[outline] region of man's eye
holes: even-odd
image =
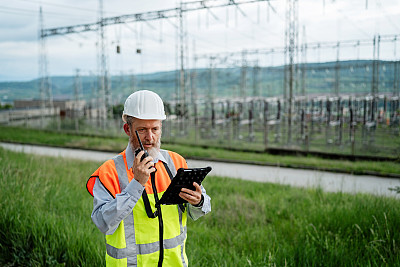
[[[141,134],[145,133],[145,129],[140,129],[137,131]]]

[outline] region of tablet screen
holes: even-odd
[[[211,167],[205,167],[203,168],[190,168],[186,169],[182,168],[178,169],[176,176],[174,177],[169,186],[161,198],[159,203],[168,205],[175,204],[182,204],[188,202],[180,198],[179,194],[182,188],[187,188],[194,191],[195,187],[193,185],[193,181],[200,185],[206,176],[211,170]]]

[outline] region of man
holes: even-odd
[[[107,161],[96,170],[87,182],[87,188],[94,198],[94,205],[91,217],[94,223],[106,237],[106,260],[107,266],[167,266],[189,266],[185,250],[187,215],[195,220],[211,211],[210,198],[203,187],[194,182],[195,192],[184,187],[179,195],[190,204],[183,205],[161,205],[161,215],[156,210],[155,199],[161,197],[179,168],[187,168],[187,164],[183,157],[174,152],[160,149],[162,128],[162,120],[166,119],[163,102],[157,94],[143,89],[132,94],[126,100],[122,117],[125,123],[123,129],[130,139],[127,148],[112,159]],[[140,151],[135,157],[135,151],[140,147],[135,132],[137,130],[142,143],[149,155],[142,160],[145,151]],[[154,196],[153,186],[158,194]],[[152,178],[156,182],[152,186]],[[159,242],[162,235],[163,243]]]

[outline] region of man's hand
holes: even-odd
[[[151,173],[157,171],[154,167],[153,159],[150,155],[142,160],[144,161],[140,161],[141,158],[144,153],[144,151],[140,151],[135,158],[133,164],[133,169],[134,177],[141,185],[145,186],[145,185],[149,178]]]
[[[194,181],[193,186],[197,189],[194,191],[190,190],[186,188],[182,188],[180,194],[179,192],[179,196],[183,199],[187,201],[192,205],[194,205],[194,206],[199,204],[202,198],[202,193],[200,185],[199,185],[195,182]]]

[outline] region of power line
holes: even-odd
[[[233,5],[253,3],[257,2],[266,1],[270,0],[229,0],[229,2],[221,4],[220,1],[208,1],[204,0],[202,1],[198,1],[192,2],[182,3],[180,8],[169,9],[132,14],[124,15],[113,17],[103,18],[101,22],[97,22],[88,24],[83,24],[71,26],[48,29],[43,30],[42,37],[47,37],[55,35],[66,34],[88,31],[96,31],[98,28],[100,23],[104,26],[108,26],[116,24],[131,22],[148,21],[169,18],[174,17],[178,17],[180,12],[187,12],[204,9],[220,7],[224,7]]]
[[[369,34],[357,25],[358,24],[353,22],[355,21],[351,20],[345,13],[344,14],[342,10],[338,10],[339,12],[340,13],[341,13],[343,17],[349,21],[354,27],[355,28],[359,31],[361,32],[368,37],[370,37],[370,34]]]
[[[101,22],[104,26],[108,26],[122,23],[126,24],[129,22],[145,22],[147,23],[152,20],[165,19],[172,23],[168,18],[176,17],[178,16],[180,8],[175,8],[171,9],[161,10],[119,16],[113,17],[103,18]],[[182,12],[186,12],[198,10],[209,10],[210,8],[223,7],[235,5],[259,2],[264,1],[270,1],[268,0],[230,0],[226,3],[222,3],[218,0],[210,1],[199,1],[183,3],[181,7]],[[96,22],[94,23],[82,24],[78,25],[48,29],[45,29],[42,33],[43,38],[55,35],[61,35],[73,33],[78,33],[90,31],[97,31],[99,27],[100,22]],[[244,33],[236,31],[235,32],[253,41],[257,41],[255,38]],[[196,35],[190,34],[188,36],[194,36]],[[196,39],[202,39],[197,37]],[[207,40],[208,44],[209,40]]]
[[[390,17],[387,13],[382,4],[379,0],[377,0],[377,5],[381,10],[384,15],[384,16],[389,23],[398,31],[400,31],[400,28],[392,21]]]
[[[276,36],[278,36],[279,35],[275,33],[270,31],[270,30],[262,26],[258,23],[253,21],[250,16],[248,16],[246,12],[242,10],[239,6],[236,6],[236,7],[240,12],[243,16],[244,17],[254,25],[263,30],[267,32],[268,33],[272,34]],[[275,9],[273,9],[274,13],[278,14]],[[268,1],[268,4],[270,4],[270,1]],[[280,16],[277,17],[281,18]]]
[[[29,16],[33,16],[33,15],[31,12],[30,14],[26,13],[20,13],[13,11],[9,11],[1,10],[0,8],[0,13],[4,13],[8,15],[18,15]]]
[[[7,13],[9,13],[5,11],[11,11],[10,15],[12,13],[16,14],[16,11],[18,15],[32,15],[37,16],[37,10],[30,9],[16,8],[14,7],[0,6],[0,12]],[[71,15],[67,14],[63,13],[53,12],[46,12],[46,15],[57,16],[57,17],[64,16],[67,18],[71,18]],[[72,15],[72,16],[79,17],[76,15]],[[81,18],[82,18],[82,16],[78,16]],[[22,12],[23,13],[18,13],[18,12]],[[83,18],[86,19],[88,18]]]
[[[67,8],[73,9],[75,10],[88,11],[92,13],[96,13],[96,10],[82,8],[75,6],[71,6],[59,4],[50,3],[41,1],[29,0],[18,0],[16,1],[21,1],[31,3],[36,3],[42,6],[51,6]]]
[[[257,39],[255,39],[255,37],[249,35],[243,32],[236,28],[233,28],[229,26],[226,27],[231,31],[244,37],[253,41],[263,43],[263,42]],[[249,16],[242,10],[240,8],[240,11],[245,18],[249,20],[252,24],[257,26],[261,29],[266,31],[268,33],[276,36],[280,36],[279,35],[273,32],[272,32],[258,24],[251,20]],[[221,19],[214,13],[208,8],[207,9],[207,13],[211,14],[212,16],[215,20],[220,22],[223,23]],[[236,5],[235,7],[239,9],[238,5],[237,7]],[[193,34],[188,34],[193,36],[195,35]]]
[[[74,6],[65,5],[46,2],[33,0],[17,0],[20,1],[31,3],[36,3],[43,6],[51,6],[58,7],[67,8],[75,10],[81,10],[79,11],[89,12],[95,15],[97,14],[97,10],[95,9],[91,9]],[[113,11],[109,11],[106,13],[113,14],[119,14],[120,12]]]

